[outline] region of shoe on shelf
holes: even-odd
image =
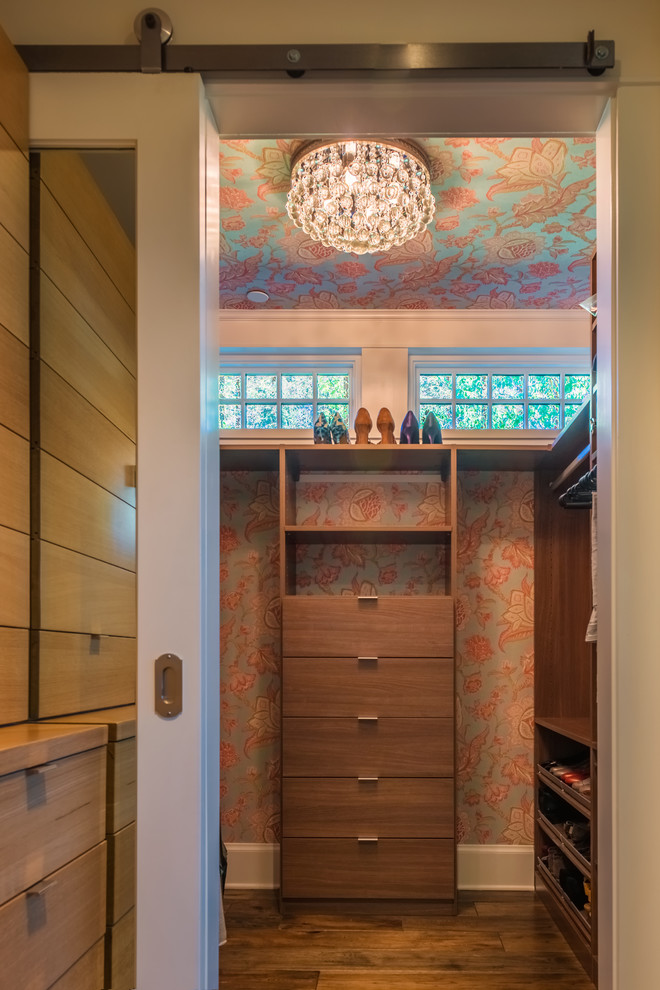
[[[442,444],[443,442],[441,429],[434,412],[429,412],[425,418],[422,430],[422,440],[423,444]]]
[[[314,444],[331,444],[332,440],[331,429],[327,421],[325,414],[321,412],[318,417],[313,429]]]
[[[369,436],[373,424],[370,414],[366,408],[362,407],[358,410],[354,424],[356,436],[355,445],[364,445],[370,443]]]
[[[387,445],[395,445],[394,428],[394,421],[390,411],[384,406],[379,412],[377,419],[377,428],[381,435],[380,444]]]
[[[413,411],[409,410],[404,418],[401,426],[400,439],[400,444],[419,444],[420,440],[419,423]]]
[[[335,412],[330,428],[333,442],[337,444],[345,445],[350,443],[349,434],[348,430],[339,412]]]

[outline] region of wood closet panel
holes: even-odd
[[[29,623],[29,588],[30,542],[28,535],[0,526],[0,626],[10,626],[27,627]]]
[[[19,148],[5,128],[0,125],[0,215],[3,225],[27,253],[29,249],[29,215],[28,200],[29,178],[29,163],[23,151]]]
[[[134,377],[56,287],[46,279],[41,280],[41,360],[55,371],[131,440],[135,440],[136,404],[136,386]]]
[[[29,356],[28,347],[5,328],[0,325],[0,423],[14,432],[27,439],[29,435]]]
[[[125,569],[135,570],[135,509],[50,455],[42,453],[40,469],[42,490],[40,535],[42,539]]]
[[[93,405],[49,367],[43,365],[41,371],[41,394],[44,413],[41,418],[41,448],[108,491],[134,506],[136,502],[135,477],[135,444]]]
[[[35,717],[46,718],[72,712],[89,711],[105,706],[115,707],[134,703],[136,690],[135,684],[136,646],[135,639],[116,636],[91,637],[87,635],[42,631],[39,636],[38,655],[38,667],[34,673]]]
[[[136,374],[135,315],[92,252],[48,190],[42,187],[41,208],[41,266],[44,273],[60,290],[85,321],[131,373]]]
[[[28,70],[6,35],[0,26],[0,91],[3,97],[0,107],[0,123],[9,134],[22,152],[27,155],[29,138],[28,111]]]
[[[47,630],[131,637],[136,635],[135,574],[129,571],[57,546],[43,542],[41,548],[41,628]]]
[[[0,626],[0,682],[2,689],[0,704],[0,723],[9,723],[18,722],[26,718],[28,710],[29,667],[28,663],[29,649],[29,633],[27,628],[5,628]]]
[[[0,464],[3,468],[0,472],[0,522],[6,526],[24,533],[29,533],[29,499],[25,497],[29,490],[29,445],[28,441],[0,425]]]
[[[29,264],[27,252],[5,227],[0,224],[0,280],[2,287],[0,294],[0,323],[9,330],[25,344],[29,342],[29,334],[27,301],[29,289]]]
[[[99,190],[79,154],[62,150],[56,155],[42,155],[41,175],[42,180],[81,237],[133,311],[135,311],[136,293],[135,251],[125,232],[104,197],[99,194]]]

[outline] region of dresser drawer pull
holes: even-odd
[[[358,602],[378,602],[378,594],[374,595],[357,595]]]
[[[358,716],[357,719],[358,723],[373,724],[378,722],[378,716]]]
[[[358,656],[357,659],[358,663],[367,662],[377,662],[379,658],[376,656]]]
[[[25,770],[27,776],[31,776],[42,775],[57,768],[57,763],[50,763],[28,768]]]
[[[369,783],[371,784],[378,783],[379,777],[376,776],[372,777],[361,776],[357,778],[359,783]]]
[[[50,889],[56,886],[58,881],[53,880],[49,882],[43,882],[34,886],[26,891],[27,897],[39,897],[46,893]]]
[[[378,837],[366,836],[359,836],[357,840],[359,844],[377,844],[379,840],[378,841]]]

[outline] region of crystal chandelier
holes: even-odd
[[[435,204],[430,187],[429,161],[422,149],[406,140],[376,140],[316,141],[303,145],[293,157],[291,169],[291,188],[287,198],[287,211],[292,221],[313,239],[338,250],[358,254],[384,252],[413,238],[427,226],[434,216]]]

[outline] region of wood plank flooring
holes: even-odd
[[[280,915],[274,891],[226,891],[224,901],[228,940],[220,950],[220,987],[224,990],[440,990],[594,990],[591,983],[540,900],[532,893],[467,892],[460,895],[459,914],[451,917],[415,916],[380,916]]]

